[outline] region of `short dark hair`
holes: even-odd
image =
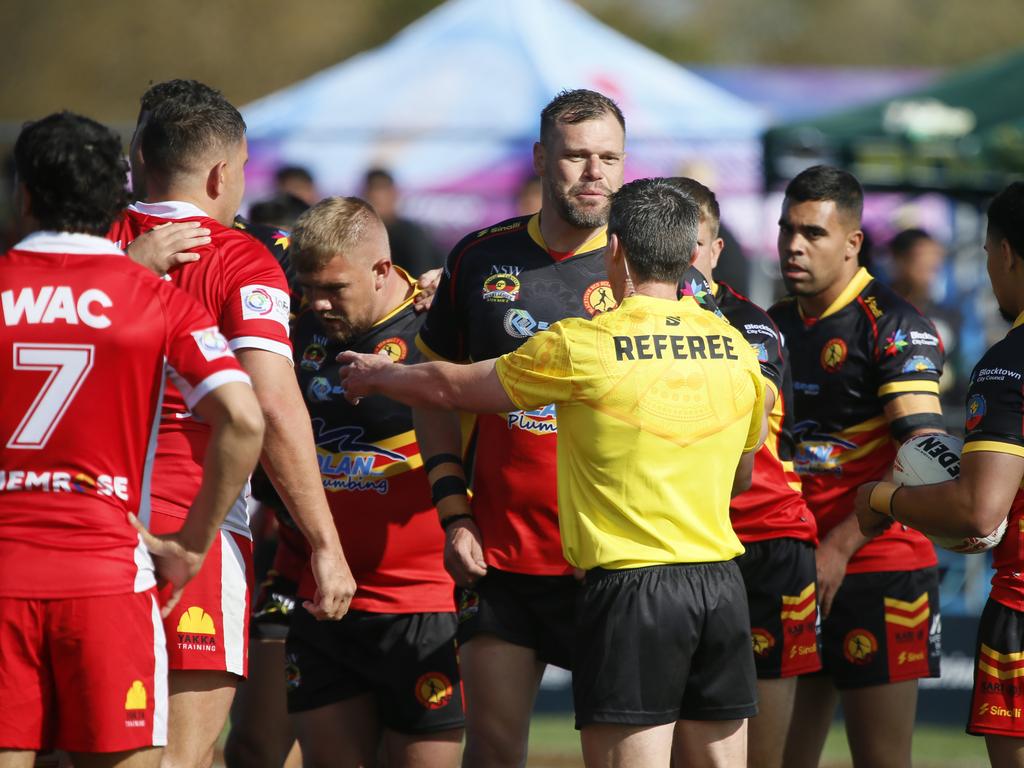
[[[925,230],[918,228],[909,228],[899,232],[889,241],[888,250],[893,257],[900,258],[906,256],[919,243],[923,241],[930,241],[935,240]]]
[[[306,167],[295,165],[286,165],[278,168],[275,173],[275,179],[276,183],[280,184],[289,179],[296,179],[306,183],[313,184],[314,180],[311,172]]]
[[[599,118],[606,114],[612,114],[625,132],[625,120],[620,108],[612,99],[595,91],[586,89],[562,90],[543,108],[540,118],[540,142],[547,146],[556,123],[574,124]]]
[[[140,120],[144,113],[151,112],[166,100],[174,99],[191,106],[196,106],[226,99],[219,90],[198,81],[189,79],[173,79],[151,85],[140,98]]]
[[[376,183],[381,182],[389,186],[395,186],[395,179],[391,172],[381,167],[374,167],[367,171],[364,178],[364,188]]]
[[[677,283],[692,260],[692,252],[697,245],[700,210],[696,201],[665,179],[640,179],[624,185],[612,195],[607,235],[616,235],[625,250],[634,279],[641,282]]]
[[[127,204],[126,179],[128,170],[119,137],[107,127],[86,117],[66,111],[53,114],[24,126],[17,139],[14,149],[14,159],[17,178],[27,188],[31,215],[44,230],[105,235],[113,222]]]
[[[672,177],[665,180],[690,197],[699,207],[702,220],[708,221],[712,238],[717,237],[720,225],[720,207],[715,194],[710,188],[690,177]]]
[[[271,198],[253,203],[249,211],[249,220],[255,223],[270,226],[290,228],[294,223],[309,207],[305,202],[290,194],[279,194]]]
[[[233,146],[243,139],[246,127],[239,111],[223,98],[200,104],[193,104],[173,98],[160,102],[150,114],[142,131],[141,148],[148,173],[158,172],[170,177],[195,171],[195,163],[211,150]]]
[[[861,185],[854,175],[833,166],[817,165],[806,169],[789,182],[785,191],[785,198],[795,202],[822,201],[833,201],[840,212],[852,217],[859,227],[862,219],[864,194]]]
[[[988,219],[988,231],[1007,240],[1011,248],[1019,257],[1024,258],[1024,182],[1017,181],[1010,184],[993,198],[989,205],[987,213]]]

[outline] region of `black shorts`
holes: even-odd
[[[967,728],[968,733],[979,735],[989,734],[1024,739],[1024,677],[1021,672],[1024,659],[1024,614],[989,598],[980,620],[975,661],[975,673],[971,707]]]
[[[668,565],[611,571],[598,569],[588,572],[579,602],[573,685],[577,729],[593,724],[656,725],[682,720],[733,720],[756,715],[756,681],[745,591],[737,565],[731,562]]]
[[[736,559],[745,584],[749,608],[753,651],[758,678],[767,679],[791,677],[816,671],[822,668],[816,629],[817,619],[815,550],[811,544],[790,538],[780,538],[745,544],[746,552]]]
[[[290,619],[296,607],[297,584],[271,569],[267,572],[266,577],[260,585],[257,596],[253,603],[249,627],[249,634],[251,639],[284,641],[288,634]]]
[[[911,571],[884,572],[847,575],[833,601],[831,612],[821,625],[823,672],[831,676],[838,690],[851,689],[929,677],[938,677],[940,664],[940,620],[937,569],[933,567]]]
[[[375,695],[379,717],[384,726],[399,733],[418,734],[461,728],[464,722],[461,688],[454,640],[456,621],[454,613],[386,614],[350,611],[339,621],[318,621],[304,609],[294,611],[286,646],[286,668],[288,711],[294,713],[311,710],[368,693]]]
[[[487,574],[471,589],[457,589],[456,598],[458,609],[458,639],[460,644],[465,644],[477,635],[490,634],[510,643],[534,649],[540,661],[571,670],[575,608],[581,584],[572,576],[542,576],[512,573],[489,567]]]

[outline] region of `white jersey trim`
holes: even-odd
[[[173,220],[202,217],[207,218],[214,218],[194,204],[182,201],[162,201],[154,203],[137,202],[129,206],[130,210],[146,215]]]
[[[111,255],[124,256],[125,252],[105,238],[83,233],[62,232],[43,230],[30,234],[14,246],[14,250],[30,252],[69,254],[82,255]]]
[[[169,363],[167,367],[168,374],[184,398],[187,406],[190,411],[208,394],[219,387],[231,382],[241,382],[251,386],[251,380],[247,374],[238,370],[223,370],[210,375],[204,379],[193,388],[181,376]]]
[[[221,591],[225,661],[226,671],[239,675],[244,675],[245,623],[247,580],[245,561],[233,537],[222,529],[221,534]]]
[[[248,478],[239,495],[233,502],[220,528],[221,530],[233,532],[253,541],[253,535],[250,528],[249,501],[251,497],[251,483]]]
[[[290,363],[293,363],[292,350],[288,344],[274,340],[255,336],[241,336],[229,340],[229,346],[232,351],[248,348],[259,349],[275,353],[287,358]]]

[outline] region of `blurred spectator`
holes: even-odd
[[[966,379],[970,369],[961,356],[959,340],[962,316],[956,309],[941,303],[946,292],[944,277],[945,247],[922,229],[912,228],[899,232],[889,243],[891,287],[934,323],[945,348],[946,364],[940,384],[940,395],[947,423],[951,429],[959,432],[963,422],[962,411],[967,384]]]
[[[272,198],[254,203],[250,206],[248,220],[254,223],[281,229],[290,230],[296,220],[309,206],[301,199],[291,194],[281,193]]]
[[[320,201],[320,195],[316,187],[314,179],[311,173],[307,168],[299,166],[281,166],[275,174],[276,189],[278,194],[295,196],[309,207]]]
[[[366,173],[362,197],[372,205],[385,225],[389,239],[392,261],[411,275],[417,276],[443,265],[443,255],[424,228],[415,222],[398,216],[398,193],[392,173],[380,168],[373,168]]]
[[[527,215],[531,215],[540,211],[542,194],[541,189],[541,182],[540,178],[534,175],[524,179],[516,194],[516,215],[522,216]]]

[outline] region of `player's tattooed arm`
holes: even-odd
[[[210,230],[193,221],[164,223],[142,234],[126,247],[126,252],[132,260],[160,276],[164,275],[185,264],[199,260],[200,255],[191,250],[210,243]]]

